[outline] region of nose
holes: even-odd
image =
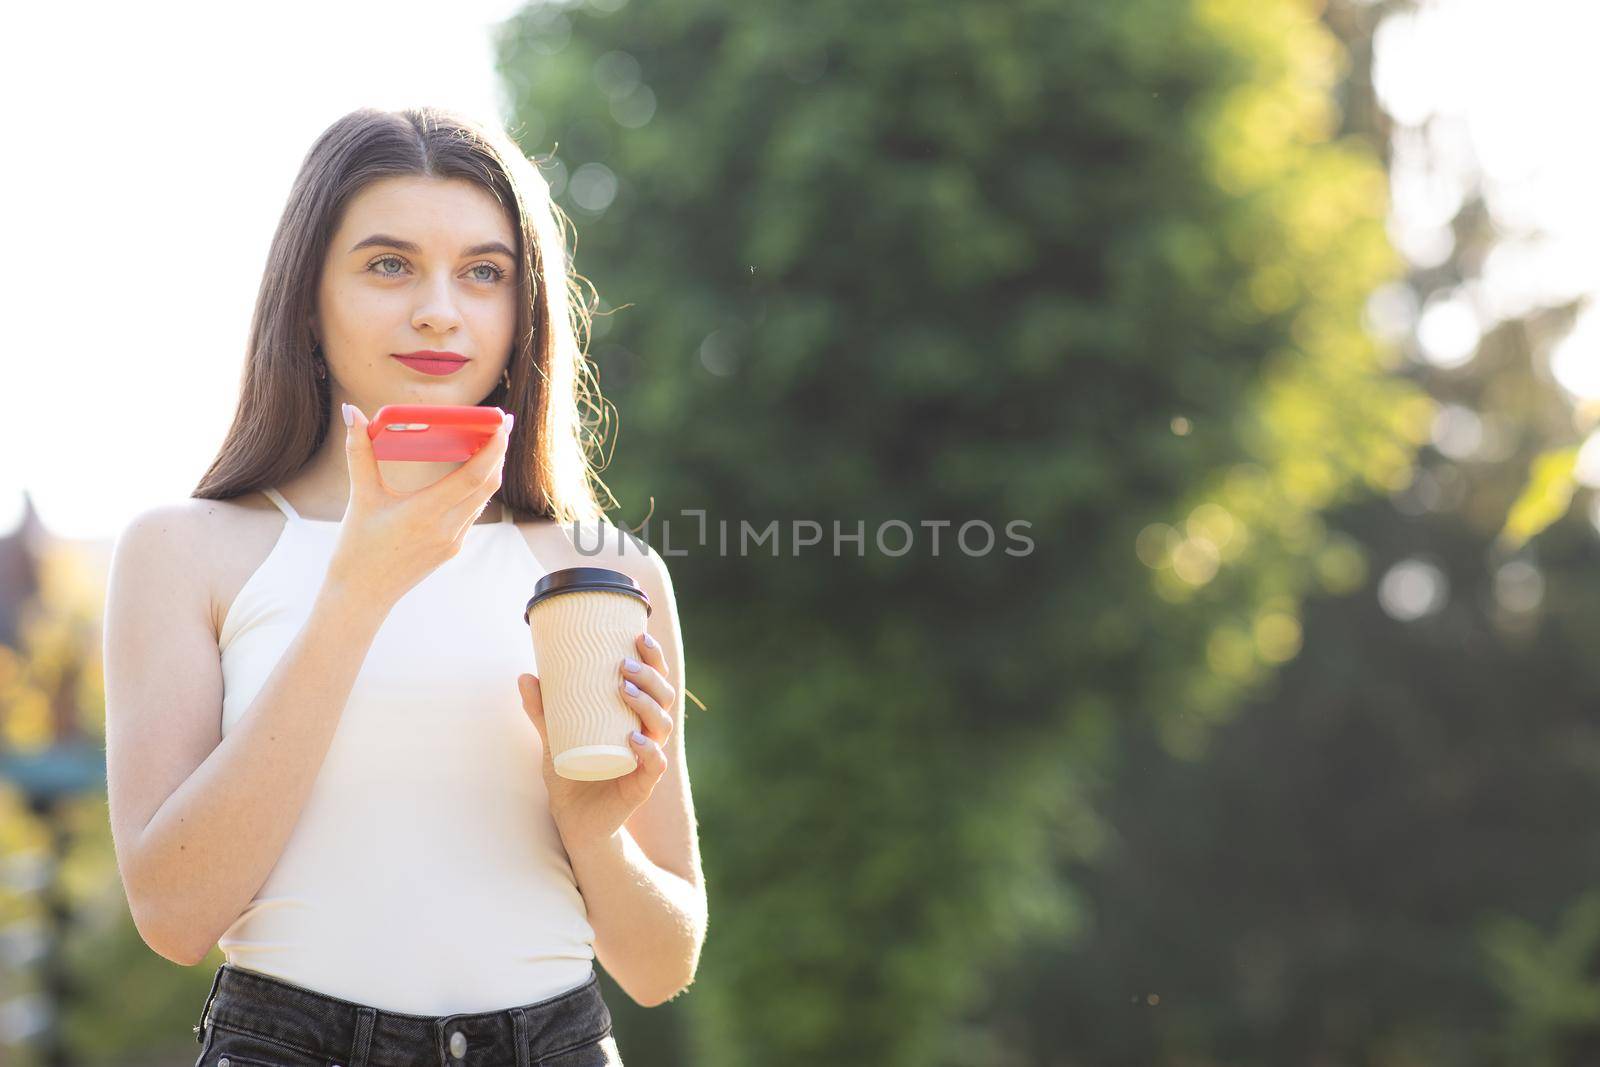
[[[460,315],[452,296],[452,279],[445,275],[435,275],[434,279],[418,288],[418,302],[413,314],[412,325],[420,333],[446,334],[461,324]]]

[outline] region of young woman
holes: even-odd
[[[659,556],[605,522],[595,491],[593,412],[603,412],[578,341],[587,314],[573,293],[562,215],[537,171],[505,133],[444,110],[360,110],[333,123],[308,153],[269,251],[232,428],[191,499],[146,510],[124,529],[114,550],[105,623],[109,806],[119,867],[137,929],[156,953],[186,966],[225,950],[197,1026],[201,1065],[582,1065],[620,1063],[594,959],[641,1005],[664,1003],[693,981],[708,914],[685,756],[682,645],[670,576]],[[567,566],[609,566],[634,576],[653,605],[635,655],[617,665],[619,690],[641,721],[635,772],[607,782],[568,781],[553,772],[524,608],[540,575]],[[365,430],[369,415],[388,402],[496,406],[511,416],[492,441],[463,463],[377,461]]]

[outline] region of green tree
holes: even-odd
[[[1333,536],[1353,546],[1361,581],[1309,598],[1302,612],[1304,651],[1211,736],[1204,761],[1162,751],[1160,731],[1126,719],[1099,803],[1110,843],[1091,863],[1065,866],[1093,917],[1078,940],[1020,959],[971,1013],[1008,1035],[1006,1057],[1044,1063],[1044,1049],[1069,1049],[1067,1063],[1113,1065],[1342,1063],[1380,1065],[1592,1064],[1600,1053],[1600,949],[1592,890],[1600,871],[1590,812],[1600,805],[1600,731],[1595,722],[1600,605],[1592,493],[1574,494],[1568,457],[1593,413],[1576,412],[1549,380],[1545,357],[1572,324],[1575,306],[1549,306],[1494,323],[1461,366],[1433,366],[1410,335],[1403,373],[1437,400],[1437,415],[1409,483],[1386,498],[1356,500],[1323,515]],[[1442,263],[1413,270],[1393,295],[1410,294],[1413,309],[1472,283],[1503,233],[1468,174],[1466,196],[1452,223],[1453,253]],[[1389,121],[1371,111],[1366,51],[1375,21],[1403,4],[1334,3],[1327,14],[1357,56],[1345,91],[1356,131],[1388,151]],[[1404,574],[1425,585],[1428,596],[1405,594]]]
[[[1300,647],[1299,603],[1311,588],[1356,582],[1349,544],[1328,538],[1319,513],[1355,493],[1404,485],[1432,405],[1399,379],[1360,325],[1365,295],[1400,269],[1382,231],[1387,189],[1376,153],[1359,139],[1334,139],[1342,50],[1309,5],[1291,0],[957,3],[720,4],[533,6],[504,25],[499,52],[524,150],[539,156],[579,234],[575,265],[603,294],[590,351],[622,418],[610,483],[630,522],[669,520],[693,687],[710,706],[687,717],[713,915],[679,1063],[978,1063],[993,1037],[955,1022],[1000,960],[1073,931],[1081,909],[1058,864],[1092,854],[1102,831],[1083,794],[1106,771],[1105,748],[1122,719],[1148,721],[1172,751],[1201,752],[1211,727]],[[825,544],[772,556],[719,551],[718,523],[818,521]],[[925,528],[904,556],[878,551],[873,533],[887,520],[951,522],[937,556]],[[627,1040],[653,1026],[619,1007],[629,1062],[670,1062],[667,1042]],[[1000,539],[991,552],[962,552],[953,534],[972,519],[990,523]],[[1033,551],[1007,555],[1006,524],[1024,520]],[[709,545],[686,544],[690,509],[706,510]],[[830,551],[834,521],[867,543]]]

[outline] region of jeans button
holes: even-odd
[[[455,1058],[459,1059],[464,1058],[467,1047],[467,1042],[463,1032],[457,1031],[450,1036],[449,1043],[449,1051]]]
[[[224,1056],[218,1062],[218,1067],[230,1067],[230,1061],[228,1057]]]

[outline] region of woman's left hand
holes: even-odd
[[[567,779],[556,773],[548,741],[539,678],[526,672],[517,678],[525,710],[536,727],[543,746],[542,771],[550,801],[550,811],[567,846],[601,842],[617,832],[636,809],[648,799],[668,766],[663,748],[674,725],[668,710],[675,704],[676,692],[666,679],[664,651],[643,632],[636,639],[638,671],[631,672],[618,662],[618,685],[625,703],[640,717],[644,743],[631,736],[629,742],[640,762],[631,773],[605,781],[580,781]],[[630,680],[637,690],[631,694],[625,686]]]

